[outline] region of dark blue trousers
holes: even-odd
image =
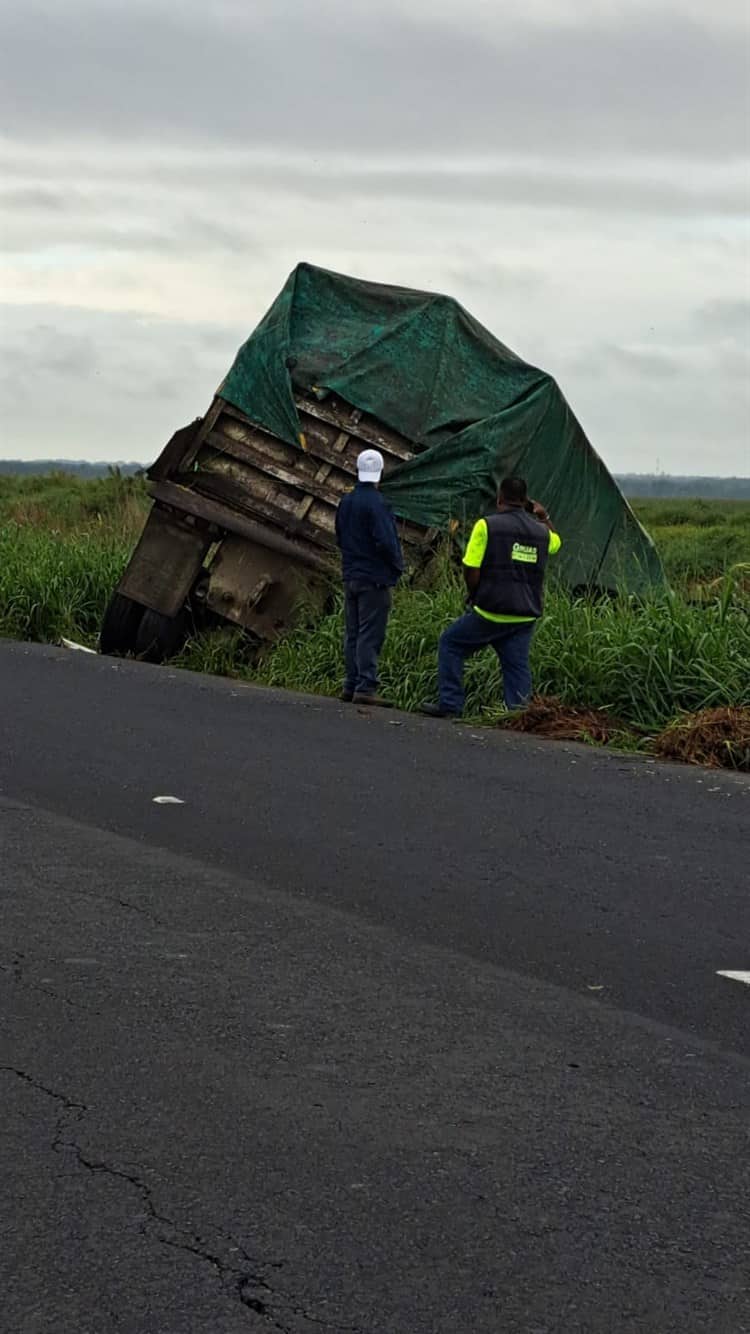
[[[502,671],[504,700],[507,709],[512,710],[524,707],[532,695],[532,682],[529,661],[531,643],[536,622],[500,623],[490,621],[471,610],[457,620],[446,629],[440,638],[438,654],[439,700],[441,707],[448,712],[460,714],[464,708],[465,697],[463,681],[465,661],[483,648],[491,646],[498,655]]]
[[[392,601],[392,591],[390,587],[377,587],[362,581],[350,581],[345,584],[345,641],[344,645],[345,667],[345,691],[370,695],[376,694],[378,689],[378,660],[385,638],[387,623]]]

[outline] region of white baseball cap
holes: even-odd
[[[358,456],[357,461],[358,478],[362,482],[376,483],[380,481],[384,467],[383,457],[379,451],[372,449],[363,450]]]

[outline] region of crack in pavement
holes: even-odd
[[[237,1253],[245,1264],[232,1263],[222,1252],[222,1246],[213,1247],[200,1235],[188,1231],[159,1211],[154,1203],[152,1189],[136,1172],[130,1172],[105,1161],[91,1157],[71,1135],[73,1128],[80,1123],[89,1107],[48,1086],[27,1072],[4,1064],[0,1072],[11,1075],[59,1104],[60,1111],[56,1121],[51,1147],[56,1154],[72,1151],[78,1165],[95,1175],[101,1174],[128,1184],[139,1193],[148,1215],[139,1226],[139,1231],[146,1241],[151,1240],[150,1230],[154,1227],[154,1238],[159,1244],[191,1255],[211,1266],[224,1287],[232,1291],[243,1306],[266,1321],[281,1334],[300,1334],[299,1320],[318,1330],[334,1331],[338,1334],[367,1334],[361,1326],[341,1324],[313,1314],[288,1294],[268,1281],[263,1271],[283,1269],[284,1261],[260,1261],[251,1257],[242,1244],[234,1235],[219,1228],[214,1229],[216,1236],[229,1246],[229,1254]],[[296,1328],[286,1323],[287,1319],[294,1319]],[[163,1235],[162,1229],[171,1231],[172,1236]]]
[[[168,928],[170,924],[166,922],[150,911],[150,910],[123,898],[118,898],[109,901],[119,906],[134,912],[146,918],[160,928]]]
[[[31,980],[25,976],[26,962],[26,955],[21,952],[16,952],[8,963],[0,964],[0,972],[10,975],[18,984],[60,1001],[66,1006],[94,1015],[99,1015],[98,1011],[74,1001],[53,989]]]

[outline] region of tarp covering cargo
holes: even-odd
[[[564,539],[559,568],[566,584],[641,590],[664,579],[656,550],[580,426],[552,377],[512,353],[450,297],[358,280],[301,263],[291,274],[278,298],[240,351],[218,394],[284,441],[304,447],[292,387],[322,394],[330,391],[401,433],[413,443],[418,455],[390,474],[382,489],[399,517],[447,529],[455,519],[461,526],[492,509],[499,481],[508,473],[527,477],[531,494],[547,505]]]

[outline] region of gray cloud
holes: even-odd
[[[574,407],[585,401],[584,425],[611,467],[620,472],[654,471],[659,467],[678,474],[703,474],[750,475],[750,420],[747,388],[750,363],[745,357],[743,375],[738,364],[715,348],[690,346],[677,342],[668,349],[629,348],[594,342],[577,350],[572,357],[561,349],[557,371]],[[600,393],[586,392],[593,379],[599,382]]]
[[[74,199],[63,189],[47,189],[34,186],[0,191],[0,210],[4,213],[33,215],[38,214],[58,213],[70,210],[74,205]]]
[[[747,105],[746,52],[740,29],[675,18],[659,8],[624,8],[606,21],[533,23],[503,9],[480,24],[415,5],[404,18],[389,8],[324,3],[314,6],[266,1],[242,9],[231,7],[105,5],[69,0],[64,7],[32,4],[5,8],[0,31],[0,47],[7,57],[0,104],[4,123],[19,137],[86,134],[152,142],[153,137],[307,149],[317,155],[344,148],[359,152],[438,149],[445,153],[504,149],[585,154],[671,153],[687,157],[730,158],[747,150],[748,129],[737,109]]]
[[[735,340],[745,347],[750,356],[750,295],[746,298],[737,300],[714,300],[705,304],[695,312],[695,323],[697,332]],[[746,274],[746,288],[748,283]]]
[[[147,462],[153,459],[173,431],[207,409],[215,388],[248,329],[152,319],[134,314],[107,314],[71,307],[3,307],[0,323],[0,415],[4,421],[4,454],[25,457],[24,440],[34,441],[33,455],[54,457],[64,453],[83,458],[125,458]]]
[[[659,349],[646,349],[605,344],[597,350],[596,361],[599,367],[617,372],[624,371],[628,376],[639,379],[644,378],[655,381],[673,380],[686,370],[678,355]]]
[[[542,214],[567,212],[574,215],[700,219],[709,206],[713,215],[731,219],[744,217],[744,181],[731,170],[710,174],[702,186],[682,180],[680,172],[626,169],[597,171],[515,163],[466,164],[445,162],[441,167],[360,168],[349,161],[323,163],[314,168],[292,158],[273,162],[228,156],[220,163],[197,153],[177,163],[168,157],[141,163],[121,162],[119,177],[110,156],[103,171],[98,157],[65,162],[68,185],[37,186],[39,179],[54,181],[55,162],[49,155],[25,160],[31,183],[0,191],[0,212],[4,212],[3,245],[7,255],[31,253],[47,246],[169,257],[219,253],[240,258],[267,250],[273,210],[301,219],[331,208],[375,227],[385,205],[461,209],[477,218],[530,209]],[[515,284],[530,265],[500,265]],[[377,235],[371,235],[369,246],[378,248]]]

